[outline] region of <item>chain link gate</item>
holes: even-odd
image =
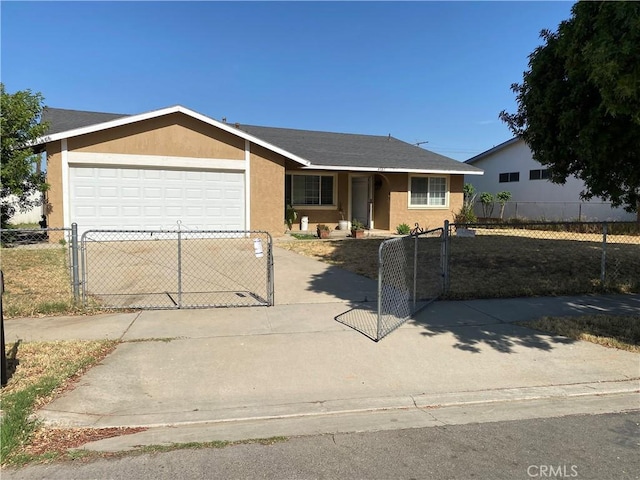
[[[448,229],[441,228],[425,231],[418,228],[410,235],[386,240],[381,243],[378,250],[378,294],[376,307],[360,305],[337,317],[336,320],[362,333],[377,342],[406,322],[409,318],[443,293],[446,280],[446,253],[447,249],[446,236]]]
[[[406,322],[409,318],[443,293],[445,277],[443,271],[446,242],[443,227],[424,232],[419,231],[407,237],[391,239],[381,243],[379,250],[379,275],[377,325],[376,340],[379,340]]]
[[[106,308],[132,308],[155,309],[260,306],[272,306],[274,301],[274,289],[272,239],[269,233],[260,231],[153,230],[88,230],[81,237],[83,304],[91,303]]]

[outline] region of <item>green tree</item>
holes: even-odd
[[[477,194],[473,185],[469,183],[465,183],[463,187],[463,204],[459,212],[454,215],[454,222],[459,224],[464,223],[473,223],[477,221],[477,218],[474,212],[474,206]]]
[[[507,191],[501,191],[496,194],[496,198],[500,205],[500,219],[502,220],[504,215],[504,211],[506,203],[511,200],[512,196],[511,192]]]
[[[482,192],[480,195],[480,201],[482,205],[483,217],[486,218],[490,218],[492,215],[494,207],[494,197],[491,193],[487,192]]]
[[[4,227],[9,218],[19,211],[27,210],[42,203],[42,199],[35,199],[31,196],[37,192],[46,190],[45,175],[40,168],[40,159],[29,146],[29,142],[41,136],[47,131],[48,125],[39,123],[43,107],[43,96],[39,93],[33,93],[29,90],[18,91],[12,94],[6,93],[4,84],[0,83],[0,117],[1,167],[0,208],[1,222]],[[9,195],[16,195],[13,200]]]
[[[500,117],[516,135],[522,137],[532,151],[533,158],[549,169],[551,182],[564,184],[568,176],[574,175],[584,181],[585,188],[580,197],[587,199],[598,196],[630,211],[637,211],[640,200],[640,2],[594,2],[580,1],[573,6],[571,18],[561,23],[556,32],[542,31],[543,45],[535,49],[529,56],[529,68],[524,74],[522,83],[512,85],[518,105],[518,111],[512,114],[502,111]]]

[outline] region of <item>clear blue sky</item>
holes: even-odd
[[[51,107],[133,114],[179,104],[219,120],[258,125],[380,135],[390,134],[409,143],[429,141],[421,146],[462,161],[512,137],[509,130],[497,117],[501,110],[515,111],[516,103],[510,85],[521,80],[531,52],[542,42],[538,35],[542,29],[556,30],[559,22],[570,17],[571,2],[108,2],[1,2],[1,78],[8,93],[24,89],[41,92]]]

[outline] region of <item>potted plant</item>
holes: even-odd
[[[326,239],[329,238],[329,237],[331,230],[329,226],[323,224],[319,224],[317,227],[317,232],[318,238],[322,239]]]
[[[285,211],[285,222],[287,225],[289,230],[291,230],[293,225],[298,217],[297,211],[290,205],[287,205]]]
[[[352,221],[351,230],[351,236],[354,238],[363,238],[364,236],[364,224],[358,220],[354,218]]]
[[[339,230],[348,230],[348,222],[344,217],[344,211],[342,207],[341,202],[338,206],[338,211],[340,215],[340,219],[338,223],[339,227],[338,225]]]

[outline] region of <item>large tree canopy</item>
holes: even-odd
[[[45,175],[40,169],[39,158],[29,146],[29,142],[43,135],[48,128],[46,124],[39,123],[43,105],[43,96],[39,93],[33,93],[29,90],[19,91],[13,94],[6,93],[4,85],[0,83],[0,118],[1,166],[0,210],[2,226],[17,210],[26,210],[41,203],[41,199],[34,198],[33,193],[46,190]]]
[[[553,182],[563,184],[571,174],[585,181],[585,189],[581,195],[585,200],[598,196],[630,211],[637,211],[640,198],[640,2],[596,2],[580,1],[573,6],[571,18],[561,23],[557,32],[543,31],[540,36],[546,41],[529,55],[529,70],[524,73],[522,84],[513,84],[512,89],[516,95],[518,111],[513,114],[502,111],[499,117],[506,122],[515,135],[522,137],[531,149],[535,160],[549,168],[550,178]]]

